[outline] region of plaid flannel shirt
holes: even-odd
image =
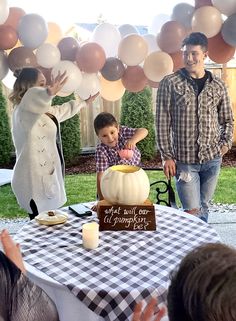
[[[176,72],[167,76],[161,81],[157,92],[156,109],[157,144],[163,160],[168,159],[172,159],[186,163],[192,164],[197,163],[203,163],[220,155],[220,150],[223,145],[227,145],[230,149],[232,145],[233,129],[233,116],[229,96],[225,85],[223,81],[208,71],[207,72],[208,78],[201,93],[198,95],[197,90],[197,86],[184,68]]]
[[[118,143],[116,147],[112,148],[102,143],[99,143],[96,148],[95,156],[96,164],[96,171],[99,172],[103,172],[109,167],[115,165],[122,164],[135,165],[139,165],[141,160],[141,154],[137,147],[134,149],[134,153],[132,159],[129,160],[121,159],[118,153],[119,150],[124,148],[125,145],[128,139],[130,139],[134,134],[136,130],[137,129],[127,127],[125,126],[120,126],[118,137]]]

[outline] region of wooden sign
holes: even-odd
[[[156,230],[155,208],[151,202],[146,202],[142,205],[112,205],[104,200],[99,202],[98,203],[98,209],[99,227],[100,231],[107,230],[115,230],[113,231],[123,230],[136,231],[140,230],[145,231],[151,231]]]

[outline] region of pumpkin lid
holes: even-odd
[[[68,214],[62,211],[58,210],[49,210],[51,211],[46,211],[42,212],[35,217],[36,221],[40,224],[47,225],[52,225],[61,224],[66,222],[68,217]]]

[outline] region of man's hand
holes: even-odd
[[[229,149],[227,145],[223,145],[221,148],[221,149],[220,153],[222,157],[227,153]]]
[[[163,169],[164,173],[168,180],[169,179],[171,178],[169,177],[172,177],[176,175],[176,164],[174,160],[170,159],[163,161]]]
[[[152,298],[143,311],[142,302],[139,302],[135,307],[133,315],[132,321],[160,321],[166,313],[166,308],[163,306],[156,314],[157,299],[153,298]],[[152,317],[156,316],[155,317],[155,318]]]

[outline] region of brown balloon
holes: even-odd
[[[212,0],[195,0],[195,7],[196,9],[203,6],[213,6],[212,2],[210,1]]]
[[[123,63],[120,59],[113,57],[108,57],[106,60],[105,64],[101,70],[101,73],[104,78],[110,81],[115,81],[121,78],[123,75],[125,71],[125,68]]]
[[[184,53],[180,50],[174,53],[170,53],[170,55],[173,61],[174,67],[173,65],[173,70],[174,72],[184,67],[183,54]]]
[[[36,57],[32,50],[28,48],[21,46],[23,47],[19,47],[12,49],[8,56],[8,61],[9,67],[13,72],[17,69],[20,69],[24,67],[37,67],[37,62]]]
[[[104,49],[98,44],[94,42],[90,42],[83,44],[78,50],[76,56],[76,61],[78,66],[80,70],[89,73],[95,73],[102,69],[105,63],[106,59],[106,57]]]
[[[185,28],[180,22],[176,21],[167,21],[162,27],[157,37],[157,43],[161,50],[167,53],[172,53],[176,52],[181,49],[183,39],[186,37],[186,30]]]
[[[143,68],[137,65],[138,66],[128,66],[125,71],[124,74],[121,79],[122,83],[127,90],[131,92],[138,92],[143,90],[147,84],[147,78],[144,73],[143,70]]]
[[[20,18],[26,14],[24,10],[18,7],[10,7],[9,10],[9,15],[7,19],[4,24],[4,25],[8,25],[10,26],[17,31],[17,29]]]
[[[79,43],[75,38],[71,37],[64,37],[66,38],[62,38],[57,45],[58,49],[59,48],[61,55],[61,60],[65,60],[74,61],[76,60],[76,55],[79,48]]]
[[[210,59],[216,63],[217,63],[221,64],[226,63],[233,58],[235,51],[235,47],[233,47],[225,42],[220,32],[217,35],[213,37],[208,39],[208,55]]]
[[[16,44],[18,39],[18,36],[15,29],[10,26],[6,25],[0,25],[0,50],[4,50],[13,48]]]

